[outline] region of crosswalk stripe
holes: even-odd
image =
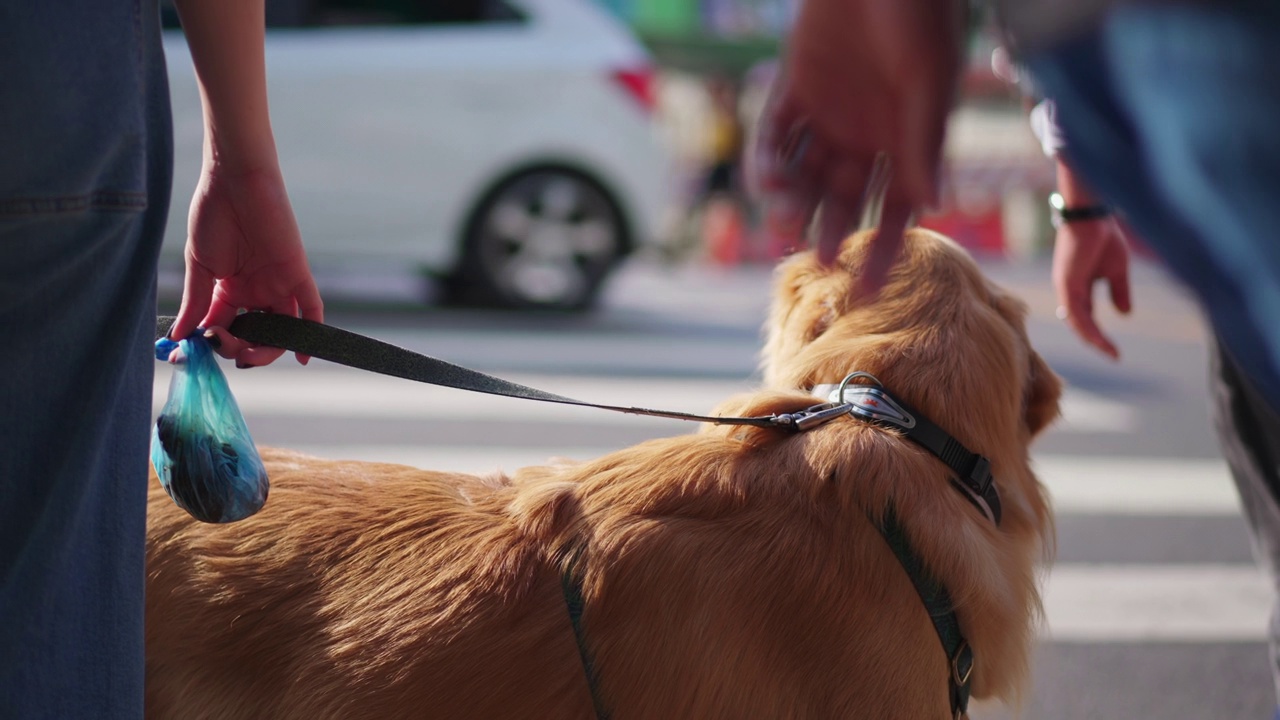
[[[1042,482],[1047,486],[1057,512],[1156,515],[1235,515],[1240,512],[1238,496],[1226,465],[1221,459],[1171,459],[1051,455],[1033,456],[1033,466]]]
[[[234,373],[229,382],[241,410],[247,415],[305,415],[310,417],[420,419],[448,418],[459,421],[518,420],[644,426],[678,427],[680,422],[640,417],[587,408],[528,401],[422,385],[384,376],[347,370],[327,369],[307,372],[262,370]],[[550,392],[593,402],[705,414],[733,395],[753,390],[755,386],[751,380],[564,376],[511,374],[506,379]],[[1063,417],[1053,432],[1077,433],[1130,432],[1136,425],[1135,411],[1129,405],[1086,392],[1068,389],[1062,403]],[[157,414],[167,395],[170,367],[161,364],[154,383],[153,402]]]
[[[1059,642],[1134,642],[1177,641],[1260,642],[1265,640],[1274,592],[1260,570],[1251,566],[1217,565],[1117,565],[1111,566],[1059,565],[1051,570],[1044,593],[1049,637]]]

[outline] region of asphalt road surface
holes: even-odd
[[[1029,301],[1033,343],[1068,383],[1063,419],[1035,447],[1036,467],[1055,497],[1059,542],[1057,562],[1046,575],[1047,628],[1035,659],[1033,691],[1024,700],[1021,717],[1034,719],[1129,718],[1260,720],[1271,718],[1276,705],[1264,635],[1273,591],[1253,563],[1237,500],[1206,414],[1203,325],[1192,305],[1154,267],[1136,267],[1134,316],[1103,315],[1124,356],[1117,365],[1082,347],[1054,317],[1047,266],[986,263],[988,273]],[[609,286],[601,310],[585,316],[521,315],[433,308],[413,302],[420,289],[409,278],[323,276],[330,322],[435,356],[560,394],[607,403],[703,412],[730,393],[752,387],[769,279],[768,268],[665,267],[635,261]],[[243,372],[224,365],[257,443],[295,448],[324,456],[399,462],[431,468],[481,471],[543,462],[551,456],[591,457],[653,437],[691,431],[685,423],[464,393],[351,371],[317,361],[304,370],[290,360]],[[1007,708],[978,705],[974,719],[1015,717]],[[164,398],[168,369],[161,368],[156,383],[157,408]]]

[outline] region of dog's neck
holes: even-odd
[[[849,414],[868,422],[898,430],[908,439],[927,450],[953,471],[952,485],[994,524],[999,525],[1002,513],[1000,498],[992,476],[990,459],[968,449],[945,430],[914,409],[894,397],[869,373],[854,372],[848,375],[838,384],[821,384],[814,386],[810,392],[838,408],[848,407]],[[875,385],[867,385],[850,381],[871,380]]]

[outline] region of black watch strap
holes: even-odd
[[[1112,214],[1110,207],[1105,205],[1090,205],[1092,206],[1074,207],[1067,207],[1059,211],[1059,215],[1063,222],[1070,222],[1092,220],[1108,217]]]
[[[1096,204],[1080,206],[1067,206],[1062,196],[1057,193],[1053,193],[1050,198],[1050,204],[1054,213],[1055,224],[1095,220],[1110,217],[1113,213],[1112,208],[1105,204]]]

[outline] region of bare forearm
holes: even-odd
[[[215,165],[232,172],[278,171],[276,152],[268,111],[264,50],[264,0],[175,0],[195,67],[203,105],[205,129],[204,158],[206,166]]]

